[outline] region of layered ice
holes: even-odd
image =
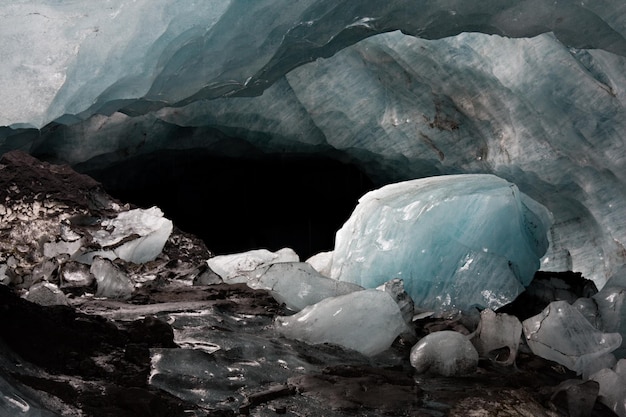
[[[403,278],[406,290],[418,307],[440,310],[453,309],[465,310],[475,305],[496,309],[514,300],[530,282],[548,245],[546,234],[551,224],[551,217],[548,210],[519,191],[515,185],[493,175],[451,175],[402,182],[388,185],[363,196],[349,219],[337,233],[331,273],[332,278],[355,283],[365,287],[375,287],[393,278]]]
[[[277,332],[285,337],[299,340],[312,344],[330,343],[354,350],[368,356],[376,355],[389,348],[393,342],[399,335],[408,331],[408,327],[394,298],[387,292],[372,289],[368,289],[326,299],[308,307],[291,316],[277,317],[275,325]]]
[[[528,344],[533,353],[544,358],[558,363],[585,376],[589,376],[593,372],[604,367],[608,364],[612,364],[615,360],[611,352],[617,349],[622,343],[622,336],[618,333],[604,333],[593,327],[585,317],[574,307],[565,301],[556,301],[551,303],[539,314],[523,321],[523,330]]]
[[[479,355],[467,336],[455,331],[446,330],[431,333],[424,337],[411,349],[410,358],[411,365],[415,368],[418,373],[424,373],[428,372],[446,376],[457,376],[470,373],[476,370],[478,363]]]
[[[249,273],[247,283],[251,288],[268,290],[277,301],[293,311],[299,311],[306,307],[317,303],[327,298],[339,296],[364,289],[358,285],[331,279],[320,274],[308,263],[294,262],[281,262],[260,267]]]

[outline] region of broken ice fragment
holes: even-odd
[[[304,307],[318,303],[324,299],[362,290],[363,288],[355,284],[331,279],[320,274],[308,263],[298,262],[280,262],[258,268],[248,274],[248,286],[255,289],[264,289],[269,290],[274,298],[292,311],[301,311]]]
[[[97,288],[96,297],[102,297],[120,299],[128,299],[131,297],[134,287],[133,283],[127,275],[116,267],[110,260],[103,258],[95,257],[91,265],[90,271],[94,276],[97,282]]]
[[[406,290],[419,307],[441,310],[454,309],[465,310],[475,305],[496,309],[514,300],[530,282],[548,245],[546,233],[551,223],[551,216],[548,210],[519,191],[515,185],[493,175],[449,175],[409,181],[388,185],[363,196],[350,218],[337,233],[331,273],[331,277],[359,284],[365,287],[375,287],[394,277],[403,279]]]
[[[112,260],[119,258],[129,262],[138,263],[143,263],[154,260],[162,252],[163,248],[173,229],[173,225],[171,221],[163,217],[163,213],[157,206],[149,209],[137,209],[121,212],[113,219],[101,221],[102,228],[93,234],[93,240],[103,249],[85,254],[79,259],[88,263],[96,256],[104,257]]]
[[[617,358],[626,358],[626,266],[623,266],[620,270],[611,277],[601,291],[593,296],[594,301],[597,303],[599,312],[601,317],[602,329],[607,332],[618,332],[623,336],[622,344],[614,353]]]
[[[477,366],[479,358],[478,353],[466,335],[457,332],[448,330],[444,330],[429,334],[423,338],[411,349],[410,358],[411,365],[415,368],[418,373],[423,373],[430,372],[445,376],[457,376],[473,372]]]
[[[333,343],[369,356],[375,355],[389,348],[397,336],[407,331],[408,327],[403,319],[400,309],[392,296],[385,292],[373,289],[369,289],[326,299],[316,304],[307,307],[295,315],[277,318],[275,324],[276,331],[285,337],[299,340],[312,344]]]
[[[488,357],[490,353],[502,348],[508,348],[508,355],[504,358],[494,358],[496,361],[505,365],[510,365],[514,363],[516,358],[522,330],[522,325],[517,317],[506,314],[497,314],[489,308],[481,312],[480,317],[480,321],[476,332],[471,335],[470,339],[480,356],[484,357]]]
[[[556,301],[551,303],[539,314],[528,319],[523,322],[523,330],[528,344],[533,353],[543,358],[557,362],[580,374],[585,373],[587,367],[593,366],[593,362],[613,351],[621,345],[622,337],[617,333],[603,333],[592,326],[580,312],[565,301]]]
[[[319,273],[325,276],[330,277],[331,273],[333,254],[332,250],[327,252],[321,252],[314,255],[305,261],[314,267]]]
[[[261,266],[282,262],[299,262],[299,257],[291,248],[283,248],[276,252],[271,252],[265,249],[258,249],[240,253],[225,255],[221,255],[210,258],[207,262],[210,268],[222,278],[226,283],[246,283],[247,277],[245,274]]]
[[[54,284],[47,282],[40,282],[40,283],[33,285],[29,290],[25,296],[27,300],[44,306],[59,305],[68,305],[68,303],[64,293]]]
[[[404,284],[402,279],[393,279],[376,288],[379,290],[387,292],[395,299],[399,307],[406,322],[411,324],[415,312],[413,299],[408,295],[404,289]]]
[[[599,394],[600,396],[599,401],[611,409],[616,414],[620,417],[626,417],[626,359],[622,359],[611,369],[605,368],[594,374],[589,379],[596,381],[600,384]]]

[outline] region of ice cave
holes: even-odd
[[[104,2],[19,0],[0,4],[0,335],[0,416],[196,416],[491,415],[505,408],[514,416],[626,416],[626,3],[622,0],[454,0],[434,1],[258,0],[111,0]]]

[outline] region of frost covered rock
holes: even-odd
[[[620,417],[626,417],[626,359],[622,359],[611,369],[605,368],[592,375],[590,379],[598,382],[600,386],[599,395],[599,401],[611,409],[616,414]]]
[[[59,305],[68,305],[68,303],[65,294],[54,284],[47,282],[40,282],[40,283],[33,285],[29,290],[25,296],[27,300],[44,306]]]
[[[514,363],[516,358],[522,332],[522,325],[517,317],[506,314],[497,314],[493,311],[489,309],[484,309],[480,315],[480,321],[477,330],[470,338],[479,355],[483,357],[489,357],[490,352],[503,348],[507,348],[509,352],[505,359],[495,358],[496,361],[506,365],[510,365]]]
[[[173,225],[171,221],[163,217],[163,213],[157,206],[149,209],[137,209],[120,212],[116,218],[104,220],[100,223],[101,229],[93,233],[93,240],[101,246],[102,250],[87,253],[82,256],[80,260],[89,261],[95,256],[105,257],[112,260],[119,258],[129,262],[138,263],[143,263],[153,260],[162,252],[163,248],[173,229]]]
[[[316,304],[307,307],[291,316],[277,318],[275,324],[276,331],[281,335],[288,338],[300,340],[312,344],[331,343],[355,350],[365,355],[371,356],[380,353],[389,348],[397,336],[409,330],[399,308],[392,296],[385,292],[373,289],[369,289],[323,300]]]
[[[90,273],[94,276],[97,283],[97,288],[96,297],[102,297],[118,299],[129,299],[134,289],[134,284],[126,274],[118,268],[109,260],[105,258],[95,257],[90,268]]]
[[[602,324],[602,329],[607,332],[619,332],[622,336],[622,344],[614,353],[619,358],[626,358],[626,266],[623,266],[620,270],[611,277],[603,289],[592,297],[597,304]]]
[[[619,333],[604,333],[594,328],[580,312],[565,301],[556,301],[551,303],[539,314],[526,320],[522,324],[527,343],[534,354],[549,360],[555,361],[580,374],[588,375],[590,371],[598,368],[598,364],[612,363],[612,352],[622,344],[622,338]]]
[[[467,336],[454,331],[445,330],[428,334],[423,338],[411,349],[410,358],[411,365],[415,368],[418,373],[423,373],[430,372],[445,376],[457,376],[473,372],[476,368],[478,364],[479,355]]]
[[[251,288],[269,290],[275,299],[293,311],[299,311],[307,306],[315,304],[327,298],[335,297],[364,289],[356,284],[334,280],[319,274],[309,263],[297,262],[281,262],[260,267],[249,273],[247,283]]]
[[[207,262],[210,268],[223,279],[226,283],[242,283],[247,281],[247,276],[246,274],[262,266],[283,262],[299,262],[299,257],[291,248],[284,248],[275,252],[271,252],[265,249],[258,249],[240,253],[225,255],[221,255],[210,258]]]
[[[551,224],[550,213],[542,206],[519,191],[515,185],[492,175],[451,175],[409,181],[388,185],[363,196],[350,218],[337,233],[331,274],[333,278],[356,283],[365,287],[375,287],[395,277],[403,279],[406,290],[418,307],[440,309],[467,309],[475,305],[496,309],[512,301],[530,282],[548,245],[546,234]]]

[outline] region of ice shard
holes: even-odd
[[[95,295],[99,297],[126,299],[130,298],[134,289],[134,285],[129,277],[109,260],[105,258],[95,257],[90,268],[90,273],[94,276],[97,283],[97,291]]]
[[[623,339],[619,333],[603,333],[592,326],[579,310],[564,301],[554,301],[539,314],[522,322],[526,340],[533,353],[546,359],[554,361],[580,374],[588,375],[591,370],[597,369],[599,363],[603,364],[612,362],[611,353],[621,345]]]
[[[408,331],[408,327],[395,300],[389,293],[373,289],[369,289],[323,300],[316,304],[307,307],[292,316],[277,317],[275,324],[275,330],[284,337],[300,340],[312,344],[332,343],[354,350],[368,356],[376,355],[389,348],[395,339],[401,334]]]
[[[467,309],[475,305],[495,309],[513,301],[530,282],[548,245],[546,234],[551,224],[550,213],[542,206],[520,192],[515,185],[493,175],[450,175],[402,182],[388,185],[363,196],[350,218],[337,233],[331,273],[332,278],[355,283],[365,287],[375,287],[393,278],[403,279],[406,290],[419,308],[448,309]]]
[[[266,249],[256,249],[245,252],[225,255],[221,255],[210,258],[207,262],[210,268],[223,279],[227,283],[243,283],[247,282],[249,273],[262,266],[283,262],[299,262],[299,257],[291,248],[284,248],[272,253]]]

